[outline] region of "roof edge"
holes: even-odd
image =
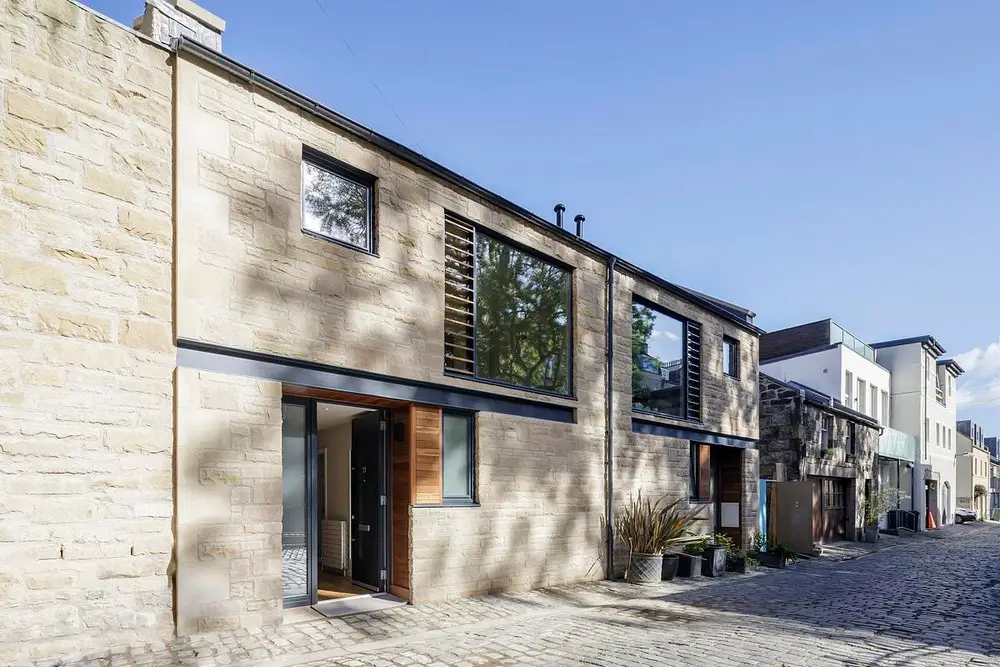
[[[531,224],[541,228],[567,244],[618,264],[636,275],[653,283],[759,336],[763,331],[732,310],[718,304],[719,300],[693,291],[659,277],[556,225],[421,154],[375,131],[220,52],[215,51],[195,41],[182,36],[173,40],[174,51],[186,53],[211,64],[252,85],[257,86],[367,142],[480,198]]]

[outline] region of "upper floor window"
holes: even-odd
[[[490,235],[467,223],[448,217],[445,227],[445,370],[499,383],[565,395],[570,394],[571,362],[571,325],[572,275],[571,270]]]
[[[857,405],[856,409],[860,412],[867,414],[866,403],[866,383],[863,379],[859,378],[857,380]]]
[[[821,418],[821,448],[834,448],[834,443],[833,418],[831,415],[823,414]]]
[[[849,408],[854,408],[853,395],[853,374],[849,371],[845,371],[845,405]]]
[[[724,335],[722,348],[723,356],[723,373],[728,376],[735,378],[739,378],[739,341]]]
[[[856,455],[857,445],[857,424],[853,422],[849,422],[848,445],[848,453],[852,455]]]
[[[304,148],[302,167],[302,230],[337,243],[369,252],[375,253],[374,215],[374,178],[345,164]]]
[[[881,416],[881,421],[882,425],[889,425],[889,396],[887,391],[881,391],[881,401],[882,405]]]
[[[701,408],[700,375],[700,325],[667,313],[644,301],[634,299],[632,306],[632,394],[633,408],[679,418],[699,420]]]

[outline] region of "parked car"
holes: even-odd
[[[977,521],[976,511],[968,508],[956,508],[955,513],[955,524],[961,524],[967,521]]]

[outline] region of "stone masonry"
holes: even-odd
[[[180,53],[177,68],[177,328],[179,337],[405,378],[573,406],[576,423],[565,424],[482,412],[477,418],[477,479],[479,507],[412,507],[411,512],[411,596],[419,603],[493,591],[516,590],[603,577],[604,451],[604,326],[605,262],[441,182],[423,172],[266,93],[239,82],[187,53]],[[574,267],[574,400],[541,396],[444,375],[444,212],[453,212]],[[303,145],[320,151],[377,177],[375,217],[379,252],[373,257],[301,233],[301,162]]]
[[[174,356],[171,332],[171,53],[65,0],[7,0],[0,3],[0,517],[0,664],[118,642],[164,638],[173,634],[168,573],[172,548],[172,375]]]
[[[693,424],[684,420],[642,415],[645,420],[686,428],[702,429],[744,438],[756,439],[758,432],[757,378],[758,370],[758,341],[757,336],[630,273],[618,272],[616,276],[615,305],[615,398],[613,417],[615,432],[615,503],[619,506],[640,490],[654,498],[664,496],[670,500],[689,499],[690,440],[632,433],[631,336],[631,307],[633,295],[638,295],[679,315],[700,323],[702,327],[702,424]],[[753,448],[742,451],[743,471],[743,496],[741,504],[741,529],[743,540],[747,543],[756,527],[758,510],[757,453]],[[725,334],[740,342],[740,379],[728,377],[722,373],[722,339]],[[703,512],[704,532],[710,533],[714,522],[714,509],[707,504]],[[622,572],[627,562],[627,552],[620,548],[615,560],[616,570]]]
[[[281,384],[178,367],[176,386],[177,422],[176,445],[177,500],[176,505],[177,545],[176,604],[177,632],[182,635],[228,629],[257,627],[280,623],[282,590],[281,573],[282,488],[281,447]]]
[[[846,505],[849,539],[855,539],[859,530],[863,527],[863,509],[865,498],[865,481],[875,478],[873,471],[880,430],[869,418],[851,418],[842,411],[826,409],[806,400],[800,390],[762,374],[760,378],[760,478],[781,481],[801,481],[813,477],[834,477],[850,479],[853,492]],[[822,415],[831,416],[833,425],[832,438],[836,445],[831,456],[826,452],[827,446],[822,440]],[[856,424],[856,450],[853,459],[847,454],[850,423]]]

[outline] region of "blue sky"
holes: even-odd
[[[313,0],[199,0],[228,21],[223,48],[229,55],[416,149],[547,218],[557,200],[587,216],[587,238],[668,279],[754,308],[761,326],[771,330],[829,316],[866,341],[932,333],[970,371],[958,382],[965,405],[959,411],[1000,436],[1000,315],[992,272],[999,240],[1000,91],[996,78],[1000,3],[978,0],[955,3],[891,0],[875,3],[604,3],[561,0],[511,0],[501,3],[320,0],[334,20],[328,20]],[[142,0],[84,0],[96,9],[130,25]],[[371,84],[376,81],[404,123]]]

